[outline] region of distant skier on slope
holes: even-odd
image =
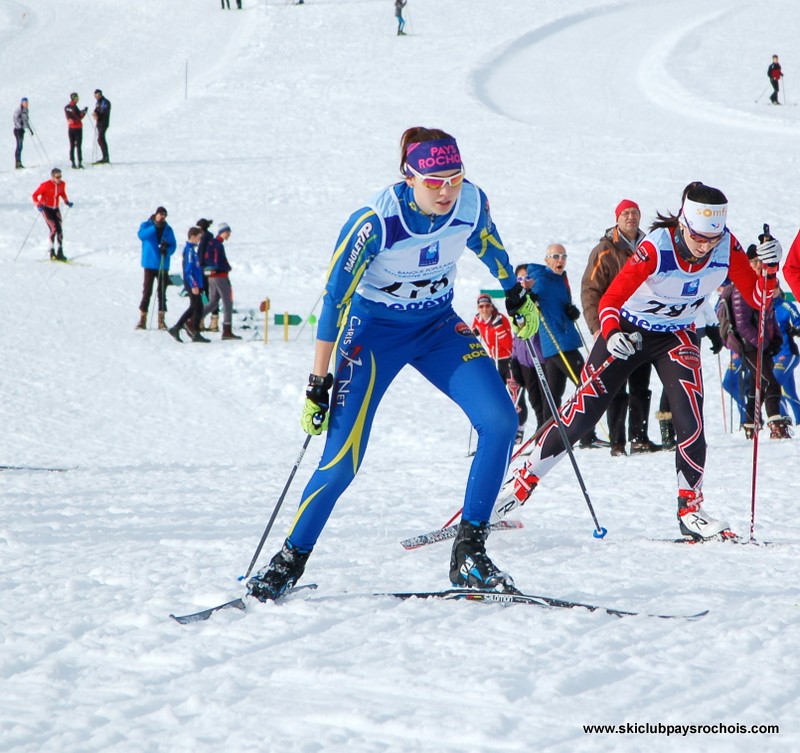
[[[397,33],[398,36],[406,35],[404,29],[405,25],[405,21],[402,14],[404,9],[407,4],[407,0],[395,0],[395,15],[398,24]]]
[[[308,558],[337,501],[352,481],[363,460],[375,413],[384,394],[404,366],[410,365],[464,410],[480,436],[467,484],[461,521],[451,554],[450,579],[455,586],[516,592],[512,578],[498,568],[484,551],[490,515],[508,465],[517,427],[517,414],[497,370],[470,328],[452,309],[456,263],[467,246],[481,259],[506,292],[506,305],[521,338],[532,337],[539,325],[534,303],[516,280],[491,216],[485,193],[466,179],[457,140],[442,130],[415,126],[402,135],[400,171],[404,179],[387,188],[351,216],[341,232],[331,262],[301,425],[309,435],[328,431],[320,464],[305,488],[297,514],[281,550],[248,583],[248,592],[260,600],[277,599],[302,576]],[[407,409],[419,432],[425,433],[425,423],[438,421],[422,398]],[[333,375],[327,372],[337,339],[338,349]],[[388,504],[401,493],[395,489]]]
[[[769,100],[774,104],[779,105],[780,103],[778,97],[779,92],[780,80],[783,76],[781,67],[779,60],[778,55],[772,55],[772,62],[769,66],[767,72],[768,77],[773,90]]]
[[[64,262],[68,261],[63,252],[63,240],[62,217],[59,204],[62,199],[68,207],[72,207],[73,203],[69,201],[66,191],[66,184],[62,179],[62,171],[58,168],[52,168],[51,173],[51,179],[44,182],[33,192],[32,197],[38,211],[42,213],[49,229],[50,251],[50,259]]]
[[[769,271],[765,277],[759,277],[749,264],[746,254],[726,226],[727,201],[721,190],[696,182],[686,186],[679,215],[661,215],[600,300],[601,329],[584,370],[584,386],[560,411],[570,443],[574,443],[594,425],[631,372],[645,363],[653,364],[668,394],[677,441],[676,454],[678,521],[682,536],[697,540],[732,537],[727,524],[710,516],[702,509],[702,487],[706,454],[704,432],[702,363],[694,323],[697,310],[728,275],[750,304],[757,306],[774,289],[777,266],[783,252],[778,241],[770,239],[759,244],[757,254]],[[521,471],[526,483],[535,485],[566,453],[556,424],[552,420],[542,431],[530,459]]]

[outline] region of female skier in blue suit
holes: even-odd
[[[489,517],[508,465],[517,427],[517,414],[493,363],[467,325],[452,308],[456,262],[467,246],[479,257],[506,291],[506,305],[521,339],[534,335],[539,323],[533,300],[517,281],[491,217],[484,192],[467,180],[456,139],[443,131],[414,126],[401,136],[401,170],[403,180],[383,190],[372,202],[353,213],[340,233],[330,265],[301,425],[311,435],[327,430],[326,446],[317,469],[304,490],[297,514],[282,549],[248,583],[248,592],[260,600],[277,599],[301,577],[308,558],[334,506],[353,479],[362,462],[376,409],[388,386],[405,365],[411,365],[462,408],[478,432],[479,440],[467,483],[461,521],[451,554],[450,579],[454,585],[508,591],[515,590],[512,578],[496,567],[484,551]],[[334,374],[327,372],[335,348]]]

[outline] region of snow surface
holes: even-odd
[[[628,3],[599,0],[410,0],[407,38],[397,38],[391,0],[244,1],[245,10],[220,12],[215,1],[9,0],[0,5],[1,97],[7,115],[27,95],[36,139],[26,139],[23,171],[11,170],[12,126],[0,134],[6,167],[0,173],[2,464],[69,468],[65,472],[0,471],[0,750],[21,753],[257,751],[798,751],[799,628],[797,441],[760,444],[756,534],[778,545],[683,547],[650,539],[675,536],[673,455],[611,459],[605,451],[579,451],[578,460],[607,539],[599,542],[569,462],[556,468],[520,515],[525,529],[493,536],[489,551],[524,590],[644,612],[711,612],[697,623],[579,612],[370,598],[371,591],[446,587],[449,546],[405,552],[399,540],[442,525],[460,505],[467,472],[468,421],[413,371],[404,372],[385,398],[362,473],[336,508],[303,579],[319,590],[183,628],[167,617],[232,599],[304,440],[297,418],[312,357],[312,329],[261,343],[259,302],[306,317],[317,305],[332,245],[346,216],[397,175],[399,135],[410,124],[438,125],[457,135],[472,179],[486,190],[513,263],[540,259],[548,242],[564,242],[574,283],[621,197],[637,199],[649,224],[657,211],[675,211],[685,184],[698,178],[727,192],[733,232],[749,244],[766,221],[787,248],[797,230],[798,13],[791,0],[652,0]],[[134,332],[141,281],[136,229],[162,203],[179,239],[201,215],[232,224],[229,252],[243,342],[177,346],[164,332]],[[52,166],[68,163],[63,107],[73,89],[91,109],[96,86],[112,100],[111,166],[64,172],[74,207],[65,217],[65,252],[82,265],[46,264],[46,231],[29,198]],[[708,438],[707,506],[747,536],[750,523],[751,444],[724,430],[717,360],[705,350]],[[779,734],[584,734],[582,724],[777,724]],[[323,444],[313,441],[262,555],[262,564],[279,545]],[[471,318],[476,293],[493,282],[478,260],[463,257],[455,307]],[[772,53],[781,54],[790,103],[778,109],[757,101]],[[173,322],[186,303],[171,290],[169,319]],[[87,163],[93,155],[91,124],[84,142]]]

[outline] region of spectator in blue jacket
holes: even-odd
[[[800,403],[795,382],[794,372],[800,360],[800,351],[793,338],[800,336],[800,313],[795,303],[787,300],[780,289],[776,289],[774,299],[775,318],[782,337],[782,341],[780,349],[773,360],[773,368],[775,376],[782,388],[781,407],[783,416],[793,415],[795,426],[800,425]]]
[[[198,246],[203,234],[203,230],[195,226],[188,230],[188,239],[183,251],[183,262],[182,266],[184,287],[189,298],[189,307],[182,315],[174,326],[168,329],[171,336],[181,343],[180,330],[185,327],[193,342],[210,342],[207,338],[203,337],[199,330],[203,308],[202,293],[204,277],[203,270],[200,264],[198,254]]]
[[[527,273],[534,279],[532,291],[537,297],[540,316],[540,346],[544,360],[542,365],[545,376],[557,407],[560,407],[568,378],[577,386],[585,361],[578,348],[582,345],[579,331],[575,323],[582,313],[572,301],[570,286],[566,272],[567,252],[562,244],[552,244],[545,250],[545,264],[529,264]],[[579,442],[581,447],[606,447],[610,444],[597,439],[593,431]],[[552,416],[549,406],[546,401],[543,407],[545,421]]]
[[[229,278],[231,267],[227,257],[224,243],[231,237],[231,227],[225,222],[219,224],[216,237],[209,240],[205,250],[205,254],[201,260],[205,275],[208,279],[208,302],[202,311],[202,318],[214,311],[221,300],[223,307],[223,317],[222,340],[237,340],[242,338],[232,333],[232,317],[233,305],[232,290]]]
[[[149,307],[154,283],[157,281],[158,313],[158,329],[167,330],[165,319],[166,309],[166,288],[169,283],[169,271],[170,259],[177,246],[173,230],[167,222],[167,211],[163,206],[159,206],[151,217],[140,225],[138,236],[142,242],[141,265],[144,271],[143,295],[139,306],[140,318],[136,329],[147,329],[147,314]]]

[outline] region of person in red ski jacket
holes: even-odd
[[[797,299],[800,300],[800,230],[792,243],[786,258],[784,266],[782,270],[784,278],[789,287]]]
[[[774,104],[779,105],[780,103],[778,99],[780,80],[783,76],[781,66],[777,55],[772,55],[772,61],[767,72],[770,83],[772,85],[773,91],[770,97],[770,101]]]
[[[509,319],[498,311],[491,298],[488,294],[482,293],[477,300],[478,312],[473,320],[472,331],[481,341],[490,356],[494,361],[500,375],[504,382],[511,397],[515,404],[518,416],[518,428],[515,443],[521,442],[524,434],[524,426],[527,415],[527,410],[523,413],[520,406],[520,387],[512,372],[512,352],[513,342],[512,331]]]
[[[66,185],[62,178],[62,171],[58,168],[54,168],[51,172],[51,179],[44,182],[33,192],[32,197],[38,211],[42,213],[49,229],[50,249],[50,260],[67,261],[63,251],[62,218],[59,205],[61,200],[70,208],[74,204],[67,198]],[[55,245],[57,241],[58,247],[56,252]]]
[[[73,168],[83,169],[82,158],[82,123],[83,119],[88,112],[88,108],[81,109],[78,105],[79,97],[78,93],[73,92],[70,96],[70,101],[64,108],[66,117],[68,124],[68,132],[70,148],[70,160]]]

